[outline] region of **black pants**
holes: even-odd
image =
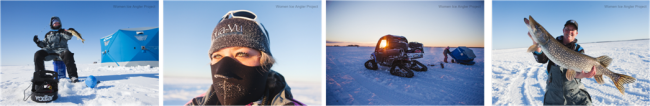
[[[66,65],[68,76],[69,78],[76,77],[78,78],[77,71],[77,69],[73,55],[75,54],[73,53],[71,53],[68,49],[61,54],[51,54],[60,56],[63,60],[64,64]],[[35,67],[36,71],[41,71],[45,70],[44,63],[45,56],[52,55],[44,50],[40,50],[35,53],[34,58]]]

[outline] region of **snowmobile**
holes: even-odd
[[[376,70],[378,69],[377,63],[381,66],[386,66],[390,67],[390,73],[393,75],[410,78],[414,76],[414,73],[410,70],[419,71],[427,71],[427,67],[425,65],[414,59],[422,58],[424,53],[422,44],[417,42],[410,42],[403,36],[389,35],[382,36],[379,40],[373,53],[371,53],[370,58],[364,65],[367,69]]]

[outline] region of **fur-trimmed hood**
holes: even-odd
[[[62,23],[59,17],[55,16],[53,16],[50,21],[49,25],[51,29],[61,29],[62,27]],[[58,20],[60,24],[58,27],[54,27],[53,25],[53,21],[56,20]]]

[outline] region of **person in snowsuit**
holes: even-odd
[[[211,75],[213,83],[206,92],[194,98],[185,104],[189,106],[200,105],[305,105],[300,102],[294,100],[289,86],[280,73],[270,69],[275,62],[270,51],[270,40],[265,28],[259,23],[255,21],[256,15],[250,11],[242,10],[228,12],[221,20],[214,29],[212,34],[211,45],[208,52],[211,66]]]
[[[549,75],[549,79],[547,81],[546,92],[544,98],[543,105],[591,105],[592,101],[590,96],[583,84],[581,82],[581,78],[589,78],[594,76],[596,71],[597,70],[593,70],[589,73],[579,73],[574,80],[570,81],[567,79],[566,74],[567,69],[561,70],[559,66],[552,61],[549,60],[546,56],[541,50],[540,48],[532,53],[538,63],[548,63],[547,68],[547,74]],[[577,42],[576,37],[578,33],[578,23],[574,20],[570,20],[565,23],[563,30],[563,34],[555,39],[561,42],[566,47],[571,49],[577,52],[584,54],[584,50]],[[531,36],[529,32],[528,34],[529,38]]]
[[[449,54],[450,55],[451,55],[451,51],[449,49],[451,48],[449,46],[447,47],[443,50],[444,60],[445,63],[448,63],[447,59]],[[454,59],[452,57],[451,62],[454,63],[455,63]]]
[[[47,57],[52,55],[60,57],[64,63],[67,69],[68,77],[73,83],[78,81],[77,69],[73,55],[74,55],[68,48],[67,42],[71,39],[73,35],[69,32],[62,28],[60,17],[55,16],[50,19],[50,25],[51,31],[47,32],[44,40],[39,40],[38,35],[34,36],[33,40],[36,44],[42,50],[38,50],[35,54],[34,57],[35,71],[44,71],[45,69],[44,65],[44,61]],[[72,27],[68,29],[74,30]]]

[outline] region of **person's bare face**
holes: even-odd
[[[564,38],[563,43],[567,44],[568,43],[573,42],[576,37],[578,33],[577,29],[574,25],[568,24],[570,25],[566,25],[563,30]]]
[[[215,52],[210,56],[211,60],[210,64],[214,64],[218,62],[223,58],[227,56],[228,56],[236,60],[242,64],[246,66],[250,66],[251,67],[256,66],[260,66],[260,64],[261,52],[257,50],[246,47],[228,47],[219,50]]]

